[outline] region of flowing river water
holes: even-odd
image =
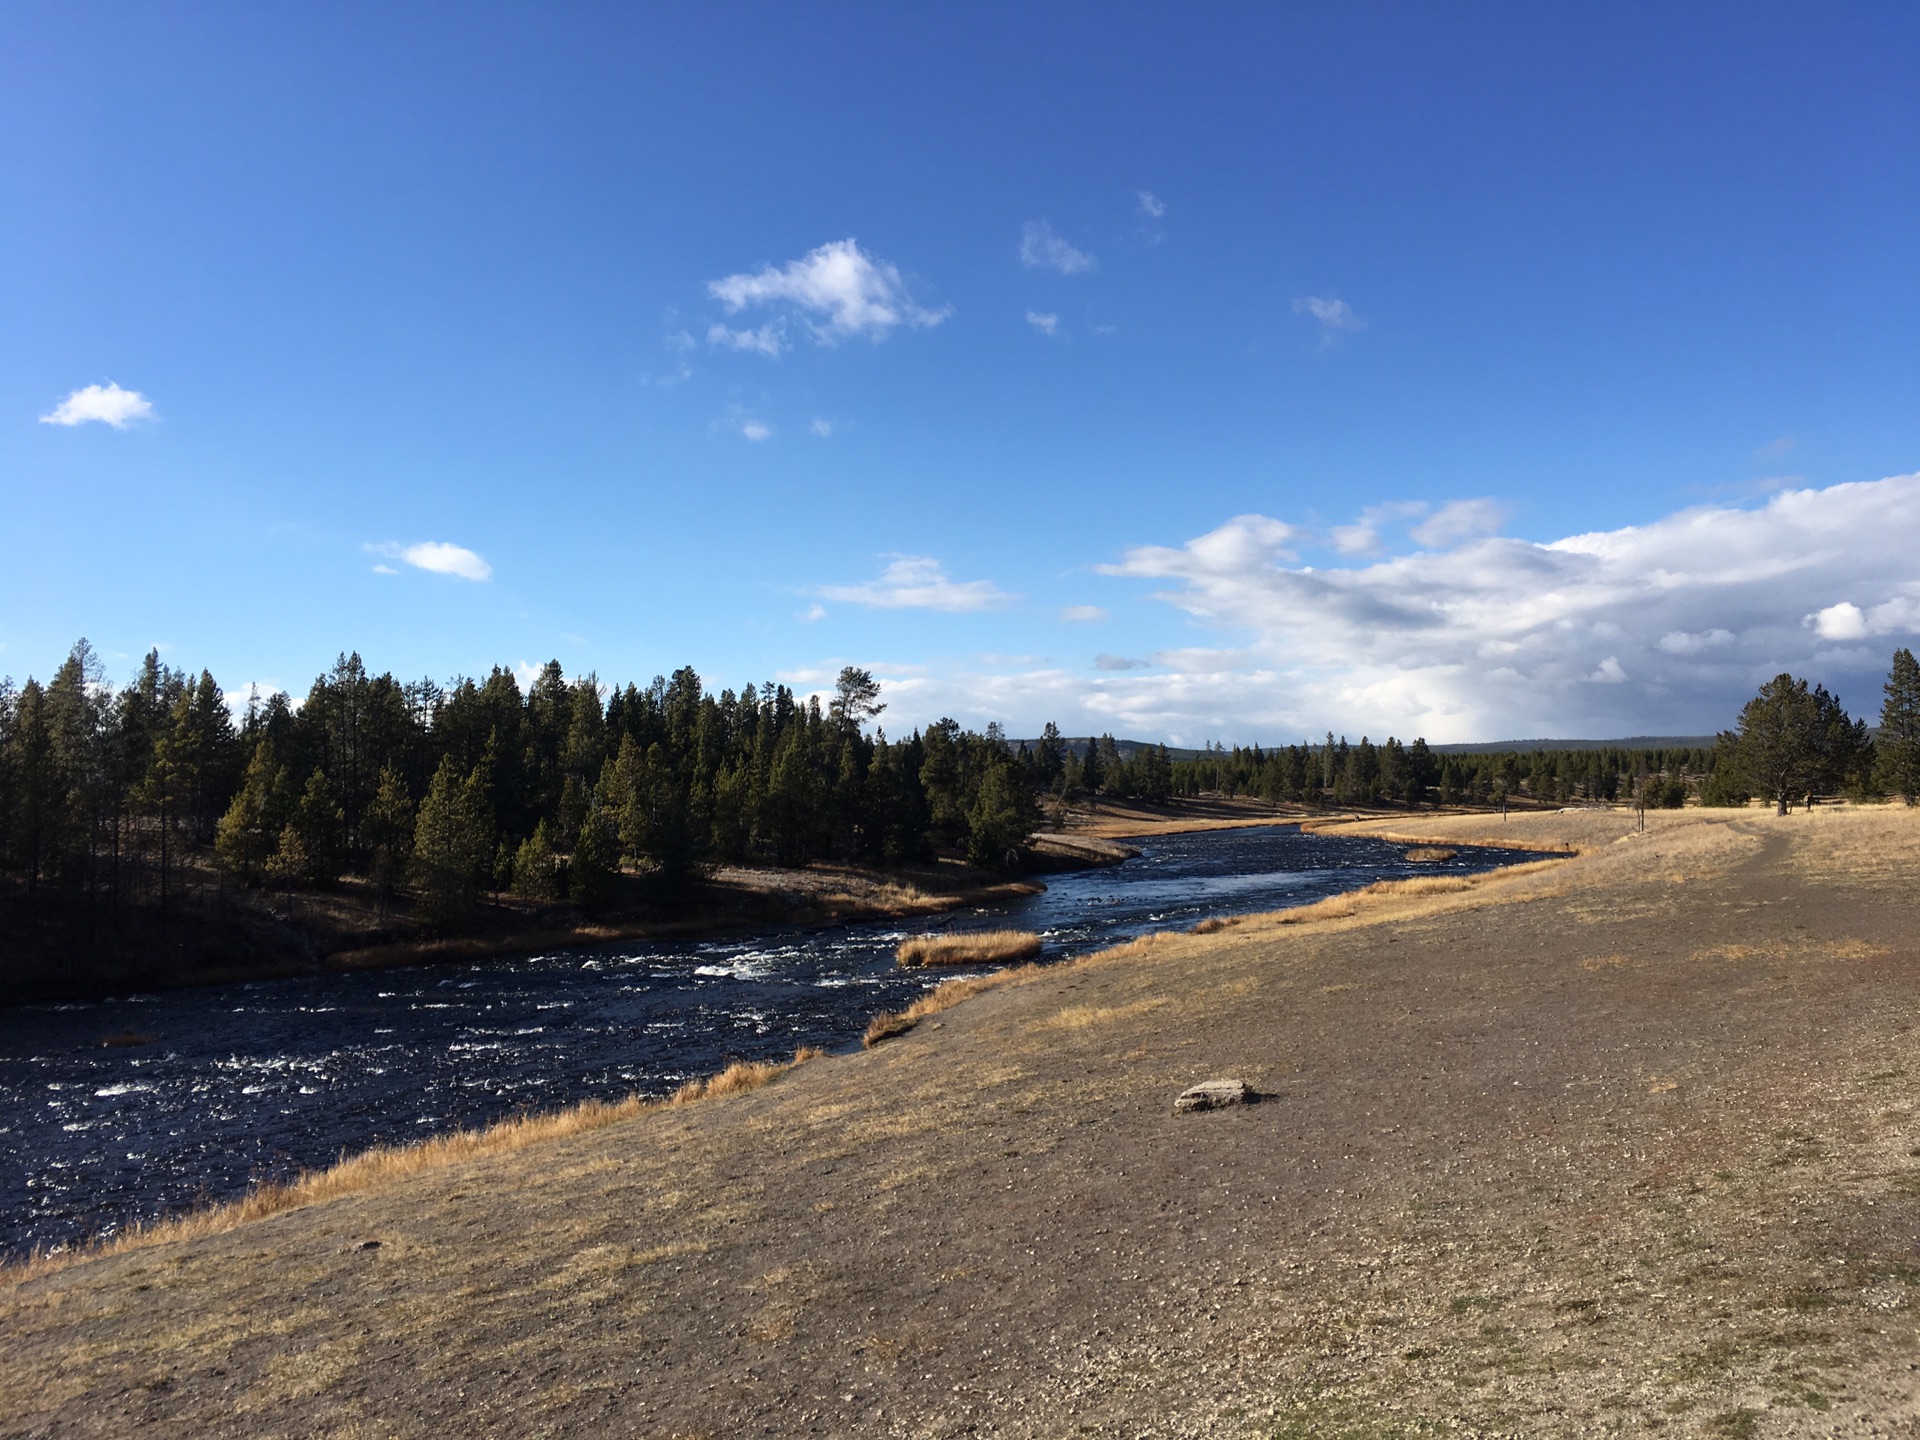
[[[337,975],[131,996],[101,1002],[0,1008],[0,1255],[68,1244],[133,1221],[240,1195],[254,1180],[281,1179],[373,1145],[403,1143],[512,1114],[636,1092],[657,1095],[735,1060],[787,1059],[799,1045],[854,1048],[872,1015],[903,1007],[925,988],[957,972],[903,971],[892,959],[901,938],[930,929],[1017,927],[1041,933],[1051,960],[1211,917],[1284,908],[1410,873],[1474,872],[1537,857],[1519,850],[1461,849],[1452,861],[1412,864],[1400,844],[1271,826],[1147,839],[1139,857],[1115,867],[1050,876],[1043,896],[934,918],[769,932],[753,939],[609,943],[508,960]]]

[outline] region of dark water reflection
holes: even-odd
[[[851,1047],[875,1013],[901,1007],[933,980],[893,965],[892,950],[910,929],[895,921],[713,942],[621,943],[480,964],[344,975],[127,997],[96,1004],[0,1008],[0,1252],[61,1244],[141,1218],[239,1194],[254,1178],[281,1178],[378,1143],[406,1142],[513,1113],[639,1091],[658,1094],[736,1059],[783,1059],[799,1046]],[[1515,850],[1462,850],[1456,861],[1411,866],[1392,842],[1310,835],[1281,826],[1149,840],[1141,857],[1110,869],[1050,876],[1045,896],[938,919],[937,928],[1008,925],[1042,932],[1050,958],[1073,956],[1147,931],[1186,927],[1203,918],[1291,906],[1410,872],[1478,871],[1531,856]],[[150,1044],[102,1049],[102,1038],[129,1031],[152,1039]]]

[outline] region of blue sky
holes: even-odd
[[[541,663],[637,681],[690,662],[717,687],[777,677],[808,689],[851,662],[882,675],[894,728],[939,716],[1194,742],[1290,740],[1329,729],[1453,739],[1709,731],[1779,668],[1817,676],[1867,712],[1891,652],[1919,630],[1920,312],[1920,14],[1905,6],[854,6],[17,6],[0,61],[0,480],[9,543],[0,579],[0,673],[46,675],[81,634],[124,676],[142,652],[298,694],[345,647],[407,677]]]

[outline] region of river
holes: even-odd
[[[1039,931],[1049,960],[1085,953],[1149,931],[1188,927],[1203,918],[1284,908],[1408,873],[1473,872],[1536,857],[1518,850],[1464,849],[1450,862],[1411,864],[1398,843],[1269,827],[1151,838],[1138,858],[1112,868],[1052,875],[1042,896],[919,922],[874,922],[708,942],[619,942],[508,960],[326,976],[116,998],[105,1002],[0,1008],[0,1254],[61,1246],[136,1220],[240,1195],[253,1180],[285,1178],[348,1153],[587,1099],[665,1093],[734,1059],[787,1059],[797,1047],[855,1048],[869,1020],[955,972],[902,971],[891,958],[900,939],[927,929],[1008,927]]]

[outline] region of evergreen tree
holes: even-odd
[[[1878,741],[1879,777],[1884,788],[1898,794],[1909,807],[1920,800],[1920,666],[1910,648],[1896,649],[1885,688]]]
[[[526,898],[548,900],[559,898],[558,861],[545,822],[537,822],[534,833],[519,846],[512,863],[512,888],[515,893]]]
[[[1099,743],[1097,737],[1089,737],[1086,749],[1081,759],[1079,787],[1090,802],[1095,801],[1103,786],[1105,777]]]
[[[414,809],[402,777],[391,763],[382,768],[372,803],[365,814],[362,837],[369,853],[369,874],[383,903],[390,897],[407,871],[412,853],[414,830]]]
[[[485,779],[478,767],[463,780],[451,756],[446,756],[437,769],[416,820],[413,866],[423,905],[428,912],[441,920],[457,918],[471,908],[483,880],[488,876],[494,847],[492,829],[484,803]]]
[[[1866,748],[1865,722],[1851,723],[1835,697],[1785,672],[1766,684],[1741,712],[1737,730],[1722,735],[1721,743],[1754,791],[1774,800],[1777,814],[1785,815],[1794,798],[1843,783],[1855,773]]]
[[[600,815],[596,812],[584,821],[568,866],[568,896],[573,903],[589,911],[600,909],[609,899],[616,870],[617,847]]]
[[[342,850],[345,833],[345,817],[324,771],[315,770],[310,775],[295,809],[292,825],[299,837],[308,868],[304,878],[328,884],[337,878],[344,863]]]

